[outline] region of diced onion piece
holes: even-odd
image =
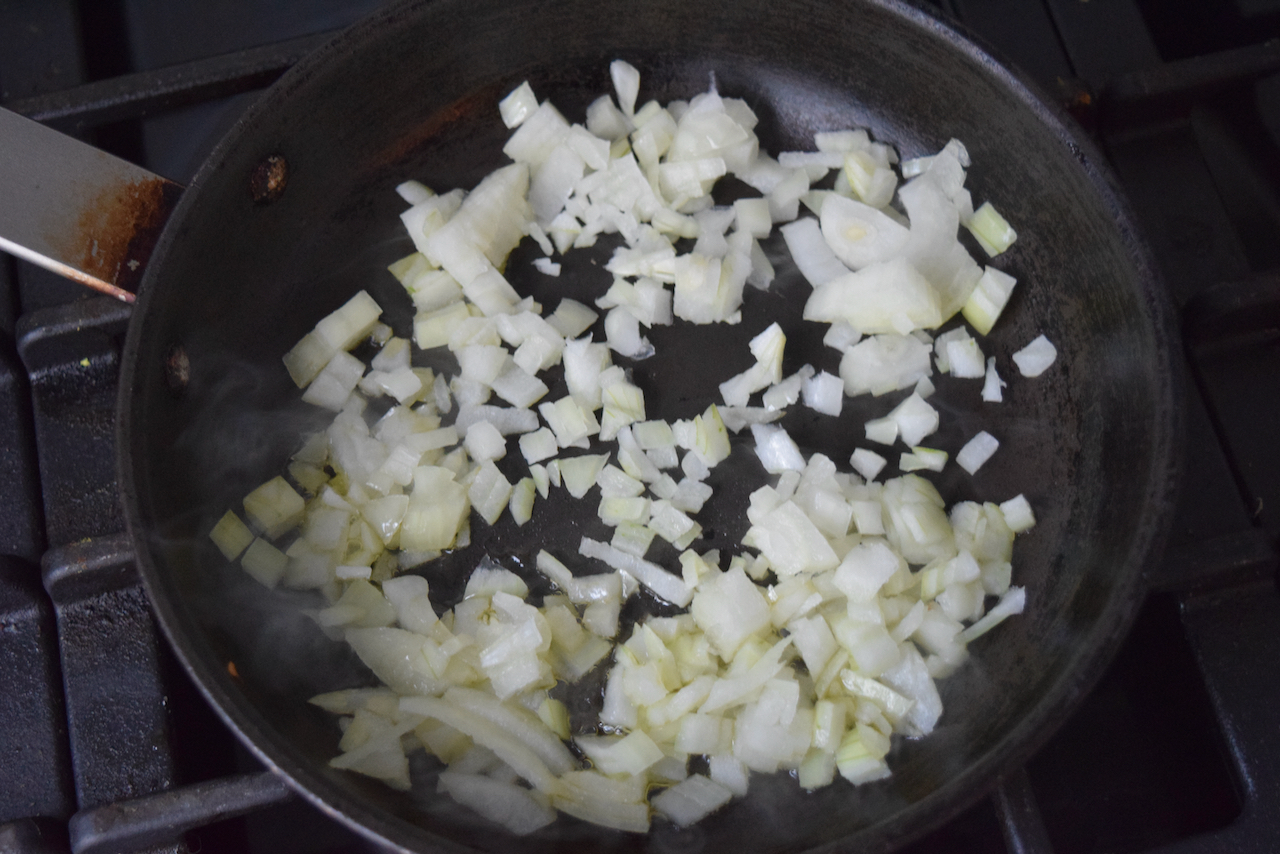
[[[932,372],[929,345],[910,335],[885,334],[868,337],[846,350],[840,364],[839,373],[845,384],[845,392],[851,397],[869,392],[877,396],[913,385]]]
[[[600,417],[600,441],[605,442],[616,437],[624,427],[644,419],[644,394],[637,385],[625,382],[611,382],[603,373],[600,377],[600,402],[605,409]],[[675,465],[674,457],[669,465]]]
[[[778,641],[760,656],[743,672],[718,678],[712,687],[707,699],[699,708],[700,713],[708,714],[731,708],[746,701],[758,692],[785,667],[784,656],[793,642],[789,636]]]
[[[799,200],[810,190],[810,178],[805,168],[797,168],[790,171],[766,196],[770,205],[771,216],[775,222],[787,222],[795,219],[799,211]]]
[[[750,636],[765,629],[770,624],[770,609],[761,589],[747,578],[742,569],[732,569],[724,573],[716,573],[709,581],[702,583],[693,598],[690,612],[695,622],[706,635],[723,660],[731,660],[743,642]]]
[[[641,557],[645,556],[656,533],[649,527],[642,525],[625,522],[617,526],[611,541],[611,545],[623,552]]]
[[[622,60],[614,60],[610,65],[610,76],[613,83],[620,107],[624,115],[630,118],[634,117],[636,101],[638,96],[640,77],[639,71],[633,66]]]
[[[439,429],[410,440],[415,448],[420,447],[427,451],[434,447],[447,447],[457,442],[457,431],[466,432],[473,425],[481,421],[488,422],[503,436],[532,433],[537,431],[539,422],[536,413],[526,409],[488,405],[475,405],[460,408],[453,427]]]
[[[495,394],[517,408],[527,408],[545,396],[549,390],[546,384],[511,361],[493,381],[491,385]]]
[[[780,230],[790,253],[801,273],[810,284],[817,288],[848,274],[849,270],[838,258],[824,238],[817,220],[807,217],[782,226]]]
[[[891,419],[897,424],[899,436],[906,445],[913,447],[919,444],[920,440],[937,430],[940,422],[938,412],[918,395],[913,393],[892,410],[887,417]]]
[[[913,702],[877,680],[858,673],[850,669],[845,669],[840,672],[841,682],[853,695],[869,699],[884,709],[885,713],[895,719],[900,718],[909,712]]]
[[[546,402],[539,405],[538,411],[554,432],[558,443],[562,447],[578,446],[590,437],[598,434],[601,426],[591,411],[581,406],[571,397],[565,397],[553,402]]]
[[[1005,251],[1017,238],[1016,232],[988,201],[978,208],[964,224],[969,229],[988,256],[995,256]]]
[[[990,402],[1001,402],[1003,398],[1002,389],[1008,384],[997,374],[995,357],[988,357],[987,361],[983,388],[981,395],[983,401]]]
[[[767,200],[760,198],[749,198],[735,201],[733,207],[736,228],[750,234],[756,238],[765,238],[771,233],[772,225]]]
[[[802,392],[805,405],[822,414],[838,417],[842,409],[844,394],[844,381],[839,377],[824,371],[802,382]]]
[[[304,336],[282,359],[291,378],[299,388],[304,388],[314,380],[326,366],[337,350],[313,331]]]
[[[703,775],[694,774],[654,797],[652,803],[654,809],[680,827],[688,827],[718,809],[731,800],[733,793],[729,788]]]
[[[831,324],[823,339],[823,343],[827,346],[842,352],[856,344],[861,340],[862,334],[856,330],[845,321],[838,321]]]
[[[337,412],[342,410],[364,374],[365,366],[359,359],[343,351],[339,351],[334,354],[325,367],[312,381],[302,396],[304,402]]]
[[[781,410],[793,404],[799,399],[803,389],[804,382],[812,377],[816,371],[812,365],[805,364],[798,371],[785,379],[777,382],[766,391],[762,397],[762,402],[765,408],[771,410]]]
[[[601,500],[597,514],[604,523],[612,527],[616,526],[624,522],[630,522],[641,525],[645,524],[650,520],[651,500],[643,497],[614,497],[604,496]]]
[[[478,462],[486,462],[503,458],[506,453],[506,439],[489,421],[478,421],[467,428],[464,444],[470,456]]]
[[[892,170],[879,162],[871,153],[863,151],[852,151],[845,155],[843,176],[854,193],[869,205],[875,208],[882,208],[891,201],[897,185],[897,176]]]
[[[543,274],[555,277],[560,275],[561,269],[561,265],[550,260],[550,258],[538,258],[533,261],[534,267]]]
[[[963,316],[976,331],[983,335],[989,334],[1008,301],[1016,284],[1016,279],[1003,272],[989,266],[984,269],[983,274],[962,309]]]
[[[609,311],[605,319],[606,337],[609,347],[623,356],[635,359],[644,359],[654,354],[654,349],[647,339],[640,335],[638,319],[623,306],[617,306]]]
[[[493,525],[506,507],[514,488],[492,461],[484,461],[477,470],[468,489],[468,496],[472,506],[489,525]]]
[[[762,552],[780,577],[803,572],[818,572],[835,567],[840,562],[826,537],[793,501],[783,501],[753,522],[743,542]]]
[[[608,784],[616,782],[596,772],[572,772],[563,779],[560,791],[552,796],[552,805],[559,810],[582,820],[619,830],[637,833],[647,833],[650,823],[649,806],[643,802],[643,792],[638,792],[634,801],[626,800]]]
[[[395,189],[404,201],[411,205],[416,205],[426,201],[436,195],[429,187],[416,180],[410,180],[400,183]]]
[[[547,320],[555,328],[566,338],[571,339],[579,336],[594,323],[598,316],[596,312],[581,303],[571,299],[566,298],[561,300],[555,311]]]
[[[601,560],[611,567],[622,571],[630,575],[660,598],[680,607],[687,606],[693,597],[693,592],[682,579],[658,565],[621,551],[610,545],[584,537],[581,542],[580,551],[584,556]]]
[[[954,340],[947,343],[946,350],[951,375],[958,378],[982,378],[985,374],[985,368],[984,357],[976,340],[967,336],[960,340]]]
[[[562,481],[565,488],[574,498],[581,499],[595,484],[598,476],[608,459],[608,454],[602,455],[581,455],[573,457],[561,458],[559,468]]]
[[[906,334],[914,330],[937,327],[943,320],[938,294],[931,283],[905,258],[895,257],[888,260],[875,262],[816,287],[805,304],[804,319],[829,322],[844,321],[863,334],[890,333]]]
[[[917,446],[909,453],[903,453],[900,457],[899,468],[904,472],[927,470],[938,472],[942,471],[948,458],[945,451]]]
[[[893,417],[883,417],[865,422],[864,427],[865,435],[868,440],[887,445],[892,445],[897,440],[899,433],[899,424]]]
[[[749,350],[756,357],[757,363],[763,366],[767,372],[771,383],[777,383],[781,378],[781,367],[786,338],[780,326],[775,322],[749,341]]]
[[[254,540],[254,535],[234,511],[228,510],[212,528],[209,535],[227,560],[236,560]]]
[[[528,789],[482,774],[465,774],[447,770],[440,773],[438,778],[441,789],[449,794],[456,801],[517,835],[527,835],[555,821],[556,811],[540,800]]]
[[[648,527],[660,536],[678,548],[684,548],[701,533],[701,526],[668,501],[660,500],[652,503],[652,512],[648,522]]]
[[[909,230],[873,206],[834,194],[825,200],[822,206],[820,218],[822,235],[837,257],[853,271],[900,256],[908,241]]]
[[[538,107],[537,99],[528,81],[524,81],[499,102],[499,110],[502,121],[507,128],[512,129],[519,127]]]
[[[903,718],[901,731],[911,735],[926,735],[934,729],[942,712],[942,703],[933,680],[921,655],[911,644],[905,644],[902,657],[898,664],[881,674],[879,680],[903,696],[915,701],[910,710]]]
[[[956,456],[956,462],[970,474],[974,474],[995,452],[999,446],[998,440],[986,431],[980,431],[963,446]]]
[[[241,558],[242,567],[250,576],[268,588],[275,588],[283,577],[288,563],[287,556],[266,540],[257,537],[245,550]]]
[[[1056,359],[1057,351],[1053,344],[1042,334],[1020,350],[1014,353],[1012,357],[1022,375],[1028,377],[1036,377],[1042,374]]]
[[[509,508],[513,519],[518,525],[522,526],[532,518],[532,512],[536,487],[534,481],[531,477],[525,477],[516,483],[509,500]]]
[[[995,606],[980,619],[965,629],[960,634],[960,640],[966,644],[974,640],[993,628],[1009,616],[1022,613],[1024,609],[1026,596],[1024,587],[1010,587]]]
[[[305,501],[283,477],[277,476],[263,484],[248,494],[243,501],[245,511],[250,520],[270,539],[275,539],[301,522],[305,508]]]
[[[623,737],[586,735],[575,738],[574,742],[597,770],[604,774],[639,775],[664,758],[663,752],[643,730],[636,730]]]
[[[429,585],[426,578],[416,575],[404,575],[382,581],[382,592],[396,611],[396,620],[402,628],[423,634],[428,633],[438,620],[429,598]]]
[[[535,788],[552,794],[559,790],[556,776],[533,749],[506,728],[446,701],[428,696],[408,696],[401,699],[399,707],[402,711],[434,718],[462,732],[494,752]]]
[[[414,319],[414,341],[419,348],[425,350],[448,345],[453,332],[461,322],[471,317],[471,311],[464,302],[458,301],[440,308],[420,313]]]
[[[1022,533],[1035,525],[1035,518],[1031,507],[1025,496],[1021,494],[1000,504],[1000,509],[1009,528],[1016,533]]]
[[[753,424],[751,430],[756,443],[755,450],[766,471],[775,474],[788,470],[801,471],[805,466],[805,461],[799,449],[783,427],[765,424]]]
[[[727,431],[716,404],[711,404],[706,411],[694,419],[695,439],[693,449],[708,467],[713,467],[728,457],[731,450]]]
[[[554,774],[562,774],[576,767],[577,763],[569,750],[536,714],[515,703],[500,701],[487,691],[455,686],[448,689],[443,699],[462,710],[499,726],[528,746]]]
[[[884,457],[868,449],[858,448],[851,454],[850,464],[866,481],[873,481],[887,463]],[[894,436],[882,444],[892,444],[896,439],[896,423],[894,423]]]
[[[605,465],[599,474],[597,479],[603,497],[633,497],[640,496],[645,490],[644,483],[632,477],[613,465]]]
[[[317,324],[315,330],[318,337],[327,345],[337,350],[347,350],[369,334],[377,323],[382,312],[380,307],[367,291],[361,290],[340,308],[328,315]]]
[[[885,530],[883,522],[883,508],[878,501],[871,500],[851,501],[854,526],[859,534],[871,536],[884,534]]]
[[[628,119],[615,105],[612,98],[607,95],[602,95],[590,104],[586,111],[586,126],[590,133],[604,140],[622,140],[630,132],[630,124]]]
[[[554,456],[559,448],[555,435],[550,429],[544,427],[521,436],[519,442],[522,455],[529,464],[533,464]]]

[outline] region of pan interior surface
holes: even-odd
[[[130,333],[122,406],[122,480],[140,562],[161,621],[202,688],[257,752],[323,805],[365,831],[410,850],[552,851],[574,846],[623,851],[796,851],[850,844],[882,849],[918,835],[973,802],[1006,763],[1025,757],[1089,684],[1124,631],[1140,596],[1138,581],[1170,510],[1175,411],[1167,321],[1141,247],[1092,156],[1013,77],[920,12],[886,3],[781,3],[442,2],[390,7],[293,70],[247,115],[197,176],[156,252]],[[690,98],[712,85],[753,107],[763,150],[811,150],[813,132],[861,126],[908,157],[935,151],[953,137],[964,140],[974,162],[967,184],[978,203],[989,198],[1019,231],[1019,241],[995,264],[1020,280],[1014,301],[982,347],[1011,373],[1010,355],[1041,333],[1056,343],[1060,360],[1036,381],[1010,376],[1004,404],[982,404],[977,383],[936,378],[944,427],[935,445],[953,452],[981,428],[1001,439],[1001,451],[973,478],[953,465],[935,480],[945,498],[1001,501],[1025,493],[1039,524],[1014,545],[1014,582],[1028,588],[1028,610],[973,646],[971,661],[939,685],[946,710],[935,734],[917,741],[895,739],[889,780],[854,788],[842,783],[806,794],[787,775],[753,776],[750,794],[686,832],[657,821],[647,837],[604,831],[567,818],[517,841],[435,792],[432,766],[422,760],[410,794],[327,767],[340,735],[331,717],[305,702],[315,693],[370,683],[365,668],[304,615],[319,599],[263,588],[221,557],[206,538],[212,523],[253,488],[281,471],[303,435],[327,420],[301,403],[279,359],[312,325],[364,287],[380,302],[397,334],[409,336],[412,306],[385,266],[413,249],[400,226],[396,184],[413,177],[436,189],[469,188],[506,161],[496,102],[525,79],[572,122],[583,122],[586,104],[610,89],[608,63],[620,57],[641,70],[641,101]],[[718,383],[747,367],[746,341],[777,318],[789,332],[784,374],[807,362],[834,372],[839,355],[821,345],[821,327],[799,319],[808,288],[776,240],[767,248],[780,276],[768,293],[748,291],[742,325],[713,331],[682,324],[651,335],[663,358],[631,364],[654,417],[689,417],[715,398]],[[434,598],[456,594],[479,554],[490,554],[533,580],[530,558],[540,548],[573,557],[584,529],[570,513],[550,503],[525,530],[505,520],[429,574]],[[846,469],[866,419],[883,413],[903,395],[847,400],[839,421],[796,412],[784,424],[808,451],[821,450]],[[561,297],[602,291],[603,247],[553,282],[512,271],[512,282],[551,309]],[[741,536],[747,484],[764,478],[741,447],[742,474],[708,524],[715,548]],[[288,184],[275,202],[257,204],[249,190],[250,174],[270,154],[288,162]],[[190,384],[175,392],[164,368],[176,346],[190,359]]]

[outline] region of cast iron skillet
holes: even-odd
[[[896,2],[657,2],[440,0],[397,4],[358,26],[292,70],[248,113],[200,171],[161,239],[142,287],[127,344],[120,405],[120,466],[130,529],[159,619],[199,686],[250,747],[316,804],[367,834],[408,850],[547,851],[565,849],[718,851],[887,850],[956,815],[1042,742],[1095,680],[1142,600],[1141,574],[1156,558],[1173,501],[1179,406],[1169,311],[1136,231],[1095,150],[990,56],[922,11]],[[566,818],[526,840],[514,840],[435,792],[430,763],[414,765],[419,785],[408,795],[326,766],[339,736],[333,720],[304,701],[319,691],[369,683],[369,673],[299,612],[315,599],[261,588],[215,553],[205,534],[215,518],[283,466],[303,431],[322,422],[298,402],[279,357],[315,323],[361,287],[374,293],[401,334],[409,334],[410,306],[384,265],[411,250],[400,229],[394,184],[413,176],[438,189],[470,187],[504,160],[496,101],[525,78],[575,122],[595,95],[609,90],[607,63],[620,56],[642,70],[642,100],[687,98],[708,88],[712,73],[722,94],[745,98],[762,119],[758,132],[767,150],[809,149],[814,131],[865,125],[909,156],[931,152],[958,136],[972,152],[975,199],[991,199],[1019,230],[1020,240],[997,264],[1022,282],[1003,320],[983,343],[1010,381],[1004,404],[981,404],[977,383],[940,378],[936,398],[945,426],[932,444],[952,452],[980,428],[1004,443],[995,458],[972,479],[953,465],[936,480],[947,499],[1029,497],[1040,523],[1015,546],[1015,580],[1029,591],[1027,611],[973,646],[973,659],[941,688],[946,710],[936,733],[921,741],[896,740],[890,780],[855,788],[841,782],[807,795],[784,775],[754,777],[750,795],[686,832],[657,821],[648,837],[602,831]],[[653,417],[687,417],[704,408],[717,383],[747,366],[746,340],[776,318],[788,331],[787,373],[807,361],[834,371],[835,354],[820,345],[820,329],[798,319],[808,287],[772,244],[780,276],[769,293],[750,292],[740,327],[654,330],[661,357],[632,365]],[[570,559],[589,524],[549,501],[523,532],[504,522],[430,573],[434,594],[445,606],[482,551],[522,573],[539,546]],[[785,423],[800,443],[845,465],[866,419],[886,411],[900,396],[849,400],[839,421],[795,412]],[[723,493],[702,515],[712,544],[729,548],[741,532],[745,495],[764,476],[741,447],[715,478]],[[552,281],[511,265],[513,282],[547,304],[603,286],[589,256]],[[1018,378],[1008,356],[1041,332],[1058,345],[1059,361],[1037,381]],[[271,154],[288,162],[288,183],[275,201],[254,202],[249,176]],[[598,680],[572,697],[580,720]],[[662,610],[642,597],[637,610]]]

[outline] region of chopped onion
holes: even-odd
[[[610,545],[584,537],[580,546],[580,551],[585,557],[598,558],[613,568],[629,574],[660,598],[680,607],[690,604],[693,593],[680,577],[672,574],[658,565],[621,551]]]
[[[823,454],[805,455],[777,421],[796,403],[838,417],[846,395],[915,389],[886,415],[865,422],[868,440],[908,445],[899,468],[942,470],[948,455],[918,444],[939,428],[939,413],[928,402],[933,364],[956,377],[985,377],[983,400],[999,400],[1002,380],[967,330],[928,334],[960,309],[977,333],[987,335],[1011,295],[1013,278],[975,263],[956,236],[964,222],[989,252],[1006,249],[1014,232],[988,204],[975,211],[964,185],[968,154],[960,142],[904,165],[900,190],[894,150],[856,129],[817,134],[815,152],[761,153],[749,105],[711,90],[684,102],[638,104],[639,72],[621,60],[609,68],[619,102],[601,95],[578,126],[523,84],[503,99],[498,112],[514,131],[503,150],[513,159],[470,190],[434,191],[410,180],[396,190],[411,206],[401,218],[415,250],[387,267],[412,299],[414,340],[397,337],[365,291],[320,321],[283,359],[304,400],[337,413],[288,463],[288,472],[245,497],[245,520],[228,511],[209,533],[215,546],[264,586],[319,590],[332,603],[312,614],[322,629],[346,640],[386,688],[325,695],[315,702],[348,719],[333,765],[409,788],[407,748],[424,748],[447,765],[440,784],[455,800],[520,834],[553,822],[556,809],[610,827],[643,833],[654,810],[683,828],[748,791],[750,771],[794,770],[805,788],[884,778],[892,734],[926,735],[943,712],[934,682],[964,662],[967,642],[1023,607],[1023,591],[1010,585],[1013,536],[1036,521],[1023,495],[999,505],[960,502],[949,511],[930,481],[908,474],[877,483],[885,457],[859,448],[843,472]],[[839,377],[807,365],[783,380],[784,333],[775,323],[749,342],[754,364],[720,384],[724,401],[687,420],[647,420],[644,386],[609,354],[640,360],[654,351],[639,327],[741,321],[745,285],[769,289],[775,269],[758,241],[782,223],[791,258],[814,287],[804,315],[831,323],[822,341],[842,353]],[[473,526],[495,525],[506,510],[524,526],[553,484],[595,507],[614,532],[609,544],[583,537],[578,552],[612,571],[580,577],[544,550],[536,566],[558,590],[533,606],[523,578],[486,558],[473,570],[461,601],[437,615],[426,577],[400,573],[470,544]],[[553,256],[611,236],[620,241],[605,265],[603,344],[596,310],[567,298],[550,315],[506,280],[510,251],[527,236],[543,251],[533,269],[559,275]],[[769,481],[751,493],[742,553],[696,552],[702,508],[714,499],[715,467],[735,450],[731,435],[748,426]],[[599,722],[611,730],[576,740],[592,771],[562,743],[573,736],[567,708],[547,691],[583,677],[613,652]],[[623,603],[640,586],[687,612],[622,623]],[[729,173],[763,195],[716,207],[713,186]],[[994,452],[995,440],[981,432],[956,457],[972,473]],[[457,357],[457,372],[415,366],[414,345]],[[680,552],[679,573],[645,558],[656,536]],[[1045,370],[1031,366],[1043,337],[1013,358],[1025,375]],[[365,339],[376,351],[367,365],[348,351]],[[497,466],[514,434],[524,457]],[[710,776],[689,773],[688,755],[703,755]],[[801,201],[818,216],[795,221]],[[984,617],[985,596],[1003,597]]]
[[[956,462],[969,473],[973,474],[993,455],[999,446],[999,442],[990,434],[985,431],[980,431],[962,447],[956,457]]]
[[[1008,384],[997,374],[994,356],[987,359],[984,383],[981,395],[983,400],[989,402],[1001,402],[1003,398],[1002,389]]]
[[[1005,251],[1016,239],[1016,233],[1006,220],[995,209],[990,202],[984,202],[964,224],[971,232],[988,255],[995,256]]]
[[[752,424],[752,433],[756,443],[756,453],[767,472],[776,474],[789,470],[799,471],[804,469],[805,461],[796,444],[782,427],[765,424]]]
[[[1022,494],[999,505],[1000,509],[1009,528],[1017,534],[1023,532],[1035,525],[1035,518],[1029,503]]]
[[[947,453],[939,450],[915,446],[910,453],[904,453],[900,455],[899,467],[902,472],[909,472],[923,470],[942,471],[948,458]]]
[[[1040,335],[1022,349],[1014,353],[1012,357],[1023,376],[1030,377],[1036,377],[1043,373],[1056,360],[1057,350],[1053,345],[1044,335]]]
[[[854,451],[850,459],[850,465],[868,481],[873,481],[887,463],[886,459],[880,455],[870,450],[859,448]],[[896,438],[896,423],[895,426],[894,435],[889,441],[882,444],[891,444]]]
[[[618,102],[624,115],[630,118],[635,116],[635,106],[638,94],[640,77],[638,70],[623,60],[614,60],[610,65],[610,75],[618,98]]]
[[[842,409],[844,392],[844,383],[841,378],[823,371],[803,381],[802,390],[805,405],[822,414],[838,417]]]
[[[906,445],[914,447],[925,437],[937,430],[940,422],[938,412],[917,394],[913,393],[889,413],[888,417],[897,424],[899,437]]]
[[[838,258],[824,238],[817,220],[805,217],[780,227],[790,253],[804,277],[816,288],[848,274],[849,270]]]
[[[500,115],[505,126],[512,129],[519,127],[538,107],[537,100],[529,83],[525,81],[500,101],[499,106]]]
[[[732,790],[706,776],[694,774],[672,787],[655,796],[652,801],[654,809],[668,818],[679,827],[688,827],[718,809],[730,800],[734,794]]]
[[[840,364],[840,376],[844,380],[846,394],[853,396],[869,392],[877,396],[911,386],[931,373],[930,346],[911,336],[895,334],[872,335],[846,350]]]

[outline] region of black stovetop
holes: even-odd
[[[905,850],[912,852],[1014,852],[1102,854],[1280,850],[1280,619],[1276,548],[1280,531],[1280,79],[1280,0],[941,0],[939,5],[1062,103],[1098,141],[1130,199],[1182,318],[1189,378],[1184,492],[1167,552],[1129,638],[1093,692],[1053,739],[989,798]],[[288,792],[241,748],[178,668],[157,629],[134,570],[118,504],[113,447],[114,395],[128,308],[0,254],[0,569],[0,852],[92,851],[319,852],[375,850]],[[381,4],[370,0],[226,0],[12,0],[0,4],[0,104],[48,122],[177,181],[185,181],[260,88],[328,34]]]

